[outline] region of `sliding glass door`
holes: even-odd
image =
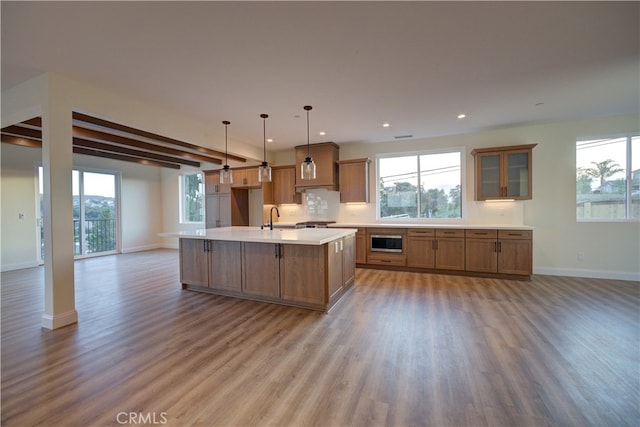
[[[83,170],[72,170],[73,221],[74,243],[74,256],[79,257],[101,254],[116,253],[118,249],[118,228],[117,215],[119,202],[118,191],[118,175],[114,173]],[[39,220],[40,228],[41,248],[40,255],[44,260],[44,244],[43,221]],[[43,196],[42,185],[42,170],[40,166],[39,170],[40,184],[40,201],[41,213]]]

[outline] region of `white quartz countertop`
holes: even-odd
[[[272,230],[255,227],[234,226],[206,229],[200,229],[184,231],[159,233],[159,237],[182,238],[209,240],[232,241],[263,243],[278,243],[308,245],[322,245],[340,238],[355,234],[358,229],[342,228],[313,228],[291,229],[280,228]]]
[[[426,228],[441,228],[464,229],[494,229],[517,230],[533,230],[535,227],[524,225],[498,224],[467,224],[463,223],[447,224],[406,223],[397,223],[340,223],[330,224],[329,227],[352,228]]]

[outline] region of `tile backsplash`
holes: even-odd
[[[340,206],[340,196],[339,192],[322,189],[307,189],[302,194],[302,205],[281,205],[279,208],[281,215],[278,222],[291,223],[314,220],[321,220],[338,221]]]

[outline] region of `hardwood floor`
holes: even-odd
[[[536,276],[529,282],[357,269],[355,286],[329,314],[181,290],[178,277],[178,253],[168,249],[76,261],[76,302],[80,324],[50,332],[39,327],[43,308],[43,268],[2,273],[1,421],[3,426],[75,426],[167,423],[172,426],[309,426],[429,425],[434,426],[638,426],[640,415],[640,288],[639,282]]]

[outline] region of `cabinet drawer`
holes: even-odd
[[[498,231],[494,229],[466,229],[466,238],[480,238],[493,239],[493,240],[497,239]]]
[[[406,266],[406,258],[404,255],[382,254],[367,254],[367,264],[385,265],[400,266]]]
[[[435,230],[435,233],[436,237],[442,238],[461,237],[465,237],[465,230],[463,229],[437,229],[439,230]]]
[[[433,237],[434,235],[434,231],[436,230],[430,229],[411,229],[411,228],[407,230],[407,235],[410,237]]]
[[[532,230],[498,230],[498,239],[532,239]]]

